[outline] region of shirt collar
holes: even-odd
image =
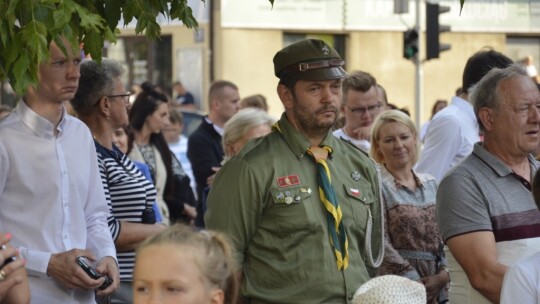
[[[473,154],[482,160],[485,164],[491,168],[501,177],[507,176],[513,174],[514,174],[513,170],[509,167],[502,161],[484,148],[482,143],[475,143],[473,150]],[[530,172],[535,172],[538,166],[537,162],[530,153],[527,157],[532,170]]]
[[[35,133],[39,137],[44,137],[51,138],[55,137],[54,134],[54,125],[46,119],[41,116],[35,112],[21,99],[18,103],[15,109],[15,113],[20,117],[21,121]],[[62,108],[62,116],[59,125],[57,126],[58,136],[62,133],[66,123],[66,117],[65,110],[66,109]]]
[[[214,124],[213,123],[208,117],[209,116],[205,116],[204,118],[207,123],[212,125],[215,131],[221,136],[223,136],[224,130],[224,129]]]
[[[288,120],[285,113],[283,113],[280,119],[276,124],[274,129],[278,128],[280,133],[281,133],[282,137],[297,157],[298,158],[302,158],[306,153],[308,149],[311,145],[309,141],[304,134],[297,130]],[[323,146],[328,146],[335,150],[336,145],[335,138],[332,134],[330,129],[327,134],[323,140],[320,145]]]
[[[399,189],[401,187],[408,188],[403,185],[397,180],[395,178],[388,170],[385,165],[381,165],[380,167],[382,180],[388,184],[394,185],[395,189]],[[414,177],[417,188],[424,188],[424,184],[420,177],[417,175],[416,171],[412,170],[413,176]]]
[[[457,96],[453,96],[451,100],[451,103],[455,106],[459,108],[466,114],[469,119],[474,120],[477,124],[477,119],[475,113],[474,114],[474,109],[470,102],[461,98]]]

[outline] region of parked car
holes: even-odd
[[[197,129],[205,115],[207,115],[203,112],[198,110],[178,109],[177,110],[183,117],[184,122],[183,135],[188,136]]]

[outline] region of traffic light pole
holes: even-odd
[[[424,52],[422,35],[421,10],[421,0],[416,0],[415,6],[416,14],[416,23],[415,27],[419,35],[418,44],[418,51],[415,62],[415,123],[419,133],[421,126],[421,115],[423,111],[423,98],[422,94],[423,90],[423,59]]]

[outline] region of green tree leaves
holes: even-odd
[[[186,0],[35,0],[1,0],[0,5],[0,81],[8,79],[16,92],[20,94],[24,92],[28,86],[37,84],[37,73],[39,64],[43,63],[49,56],[49,45],[52,40],[59,42],[59,37],[64,37],[69,40],[74,48],[73,52],[79,52],[78,47],[80,42],[84,43],[84,51],[97,60],[101,60],[101,51],[105,41],[116,42],[116,37],[119,33],[118,24],[123,17],[125,25],[136,19],[136,34],[144,33],[148,38],[153,39],[159,37],[161,30],[160,25],[156,22],[156,18],[160,13],[170,20],[179,19],[189,28],[196,28],[198,24]],[[58,43],[62,49],[62,44]]]

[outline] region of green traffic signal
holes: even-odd
[[[404,32],[403,41],[403,57],[411,60],[417,56],[418,52],[418,32],[414,29],[410,29]]]

